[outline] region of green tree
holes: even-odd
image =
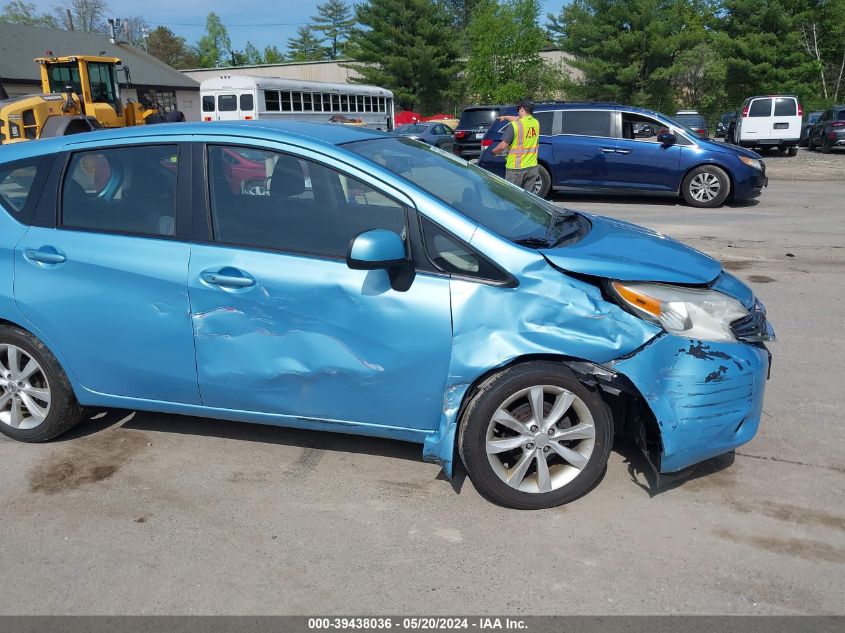
[[[291,60],[299,62],[310,61],[316,61],[324,59],[326,51],[322,45],[323,40],[315,35],[314,29],[309,26],[300,26],[297,30],[297,37],[288,39],[288,54]]]
[[[284,55],[279,51],[277,47],[272,45],[268,45],[264,50],[263,55],[264,59],[264,63],[269,64],[276,64],[283,63],[285,59]]]
[[[206,34],[200,38],[197,47],[200,67],[211,68],[232,62],[233,53],[230,38],[227,30],[221,19],[211,11],[206,18]]]
[[[838,102],[841,94],[845,93],[845,0],[812,0],[806,10],[796,16],[795,25],[797,29],[802,50],[815,66],[816,80],[810,85],[807,96],[815,108]]]
[[[250,65],[258,65],[266,63],[264,57],[261,51],[254,45],[248,41],[244,49],[243,54],[246,59],[246,63]]]
[[[474,11],[485,0],[446,0],[446,4],[452,13],[455,25],[458,29],[463,30],[468,28]]]
[[[147,52],[167,64],[178,69],[196,68],[199,64],[197,53],[187,46],[186,39],[176,36],[168,27],[159,26],[150,32],[147,38]]]
[[[59,24],[55,17],[48,13],[38,13],[35,4],[27,2],[23,0],[12,0],[4,5],[0,18],[0,22],[19,24],[29,26],[40,26],[53,28],[57,28]]]
[[[348,40],[355,22],[350,6],[342,0],[328,0],[325,2],[317,5],[318,16],[311,17],[314,23],[313,29],[321,34],[328,41],[327,52],[329,59],[335,60],[343,54],[343,45]]]
[[[442,107],[447,88],[460,70],[454,29],[451,14],[442,2],[434,0],[369,0],[356,6],[356,18],[361,28],[355,31],[350,39],[349,53],[358,63],[349,65],[361,75],[359,82],[383,86],[393,91],[396,101],[404,108],[432,112]]]
[[[58,19],[57,21],[65,26],[68,30],[72,29],[78,31],[104,33],[108,32],[107,23],[109,8],[104,0],[66,0],[65,4],[54,7],[54,11]],[[70,11],[72,23],[68,21],[67,12]]]
[[[507,0],[501,3],[496,0],[485,0],[476,6],[469,28],[469,59],[466,70],[469,92],[476,101],[511,103],[525,97],[540,98],[547,96],[555,87],[550,73],[539,54],[546,41],[546,32],[539,26],[540,4],[537,0]]]

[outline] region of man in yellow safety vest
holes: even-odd
[[[500,116],[499,120],[509,121],[509,125],[504,128],[501,142],[492,149],[493,154],[500,155],[507,154],[505,176],[508,181],[532,193],[539,179],[538,158],[540,127],[539,122],[533,116],[533,103],[525,98],[517,104],[518,116]]]

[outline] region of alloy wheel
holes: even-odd
[[[538,385],[523,389],[509,397],[495,412],[488,425],[486,440],[486,451],[489,463],[498,477],[509,486],[522,492],[543,493],[560,489],[576,478],[587,465],[593,452],[596,434],[593,418],[587,405],[575,394],[561,387],[552,385]]]
[[[39,426],[49,414],[51,402],[51,391],[45,372],[36,360],[21,348],[11,344],[0,345],[0,422],[13,428],[25,430]]]
[[[703,172],[694,176],[689,185],[690,193],[695,200],[701,202],[710,202],[718,196],[721,189],[721,184],[719,178],[714,174],[707,172]]]

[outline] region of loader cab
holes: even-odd
[[[95,117],[104,127],[123,127],[123,106],[120,99],[115,69],[121,62],[116,58],[87,56],[72,56],[74,57],[42,58],[35,60],[41,64],[42,90],[46,93],[64,93],[70,85],[82,103],[83,111],[86,115]]]

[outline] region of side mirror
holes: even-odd
[[[405,264],[408,260],[404,243],[401,237],[395,233],[384,229],[374,229],[360,234],[350,241],[347,256],[347,264],[349,268],[357,270],[365,270],[388,269]]]
[[[670,146],[676,143],[676,138],[674,134],[669,131],[661,131],[657,136],[657,141],[662,145],[666,146]]]

